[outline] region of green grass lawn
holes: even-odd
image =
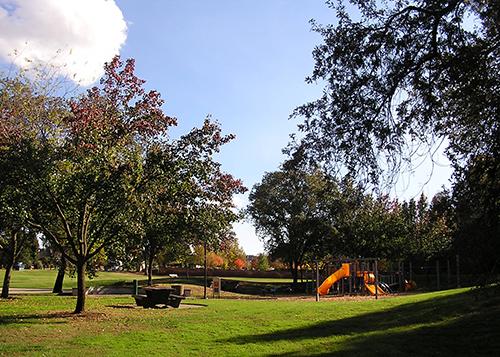
[[[174,356],[216,356],[220,355],[257,356],[312,356],[358,355],[364,356],[437,355],[496,355],[500,349],[500,296],[498,287],[480,294],[463,289],[382,299],[377,301],[373,299],[353,300],[330,299],[319,302],[298,300],[190,300],[187,303],[203,303],[205,307],[186,309],[148,309],[134,308],[131,297],[88,297],[88,314],[81,316],[67,314],[75,307],[74,297],[48,296],[26,296],[0,301],[0,355],[10,356],[23,355],[69,355],[73,356],[94,355],[136,356],[151,355]]]
[[[56,270],[47,269],[43,270],[33,270],[13,271],[11,278],[11,287],[16,288],[42,288],[51,289],[53,286],[56,278],[57,272]],[[103,286],[126,283],[130,284],[135,279],[146,279],[144,275],[132,273],[112,272],[99,272],[97,276],[93,279],[87,279],[87,286]],[[67,274],[65,277],[63,287],[66,289],[78,286],[76,276],[72,277]],[[3,282],[5,271],[4,269],[0,269],[0,284]]]
[[[52,289],[57,274],[57,270],[33,270],[13,271],[11,279],[11,288],[31,288]],[[147,285],[147,278],[142,274],[137,273],[115,272],[98,272],[97,276],[92,279],[87,278],[86,283],[87,287],[96,286],[107,286],[111,285],[122,286],[132,286],[133,279],[139,280],[139,285]],[[204,278],[199,276],[172,278],[165,276],[155,276],[153,279],[153,284],[160,284],[164,285],[181,284],[186,288],[191,289],[192,296],[203,297],[203,292]],[[233,278],[237,281],[243,280],[247,283],[272,284],[287,282],[287,279],[265,279],[255,278],[247,279]],[[63,288],[66,289],[73,288],[77,286],[76,276],[72,277],[67,274],[64,281]],[[225,291],[221,293],[225,297],[242,297],[242,295],[234,292]],[[2,284],[4,276],[5,270],[0,269],[0,284]],[[212,295],[211,288],[207,294]],[[211,276],[208,283],[211,284]]]
[[[45,270],[35,270],[13,271],[11,279],[11,287],[16,288],[52,288],[57,274],[56,270],[47,269]],[[97,276],[93,279],[87,279],[87,286],[101,286],[127,284],[131,284],[132,280],[137,279],[142,284],[146,282],[146,277],[142,274],[123,272],[98,272]],[[203,277],[194,276],[188,279],[183,277],[177,278],[171,278],[164,276],[157,276],[153,278],[155,283],[187,283],[201,285],[203,284]],[[230,280],[260,283],[291,283],[292,279],[280,278],[262,278],[232,277],[230,278],[222,278],[225,280]],[[69,288],[76,287],[76,276],[72,277],[66,274],[64,282],[64,288]],[[0,284],[3,282],[5,270],[0,268]]]

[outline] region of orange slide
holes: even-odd
[[[384,295],[388,293],[379,285],[376,289],[375,280],[375,275],[373,272],[365,271],[364,273],[363,271],[363,276],[364,284],[367,290],[372,296],[377,295]]]
[[[328,294],[330,288],[334,283],[343,278],[349,276],[350,272],[349,265],[348,263],[343,263],[341,268],[339,269],[327,278],[321,285],[318,289],[318,293],[321,295],[325,295]]]
[[[375,284],[372,284],[365,282],[365,286],[372,296],[375,295],[376,295],[376,288]],[[383,295],[388,294],[381,288],[380,284],[377,289],[377,295]]]

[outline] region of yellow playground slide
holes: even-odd
[[[370,293],[372,295],[376,295],[376,290],[375,292],[376,287],[375,284],[372,284],[365,282],[365,286]],[[379,285],[378,288],[378,295],[383,295],[387,294]]]
[[[349,276],[350,272],[348,263],[343,263],[341,268],[339,269],[328,277],[321,285],[318,289],[318,293],[321,295],[326,295],[333,284],[344,277],[345,277]]]

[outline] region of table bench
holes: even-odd
[[[183,296],[177,295],[170,293],[175,290],[171,288],[161,287],[148,287],[144,288],[146,295],[139,294],[133,296],[136,302],[137,306],[141,306],[145,308],[153,308],[158,306],[156,305],[164,305],[164,307],[170,306],[176,308],[178,308],[181,302],[185,297]]]

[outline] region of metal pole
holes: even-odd
[[[311,285],[310,283],[311,295],[315,294],[314,293],[315,280],[315,268],[313,265],[311,268]]]
[[[207,294],[208,276],[207,257],[207,243],[205,239],[204,244],[204,299],[207,299]]]
[[[138,280],[135,280],[134,278],[133,283],[134,295],[138,295]]]
[[[315,261],[316,267],[316,301],[319,301],[320,297],[319,296],[319,290],[318,292],[319,286],[319,266],[318,261]]]
[[[374,262],[375,268],[375,299],[378,299],[378,266],[377,259],[375,259],[375,264]]]
[[[460,284],[460,275],[459,260],[459,256],[457,253],[456,258],[456,277],[457,287],[458,289],[461,285]]]
[[[349,269],[349,295],[352,295],[352,273],[353,273],[352,269]]]
[[[357,286],[357,280],[358,262],[356,261],[355,260],[353,272],[354,291],[359,291],[359,288]]]

